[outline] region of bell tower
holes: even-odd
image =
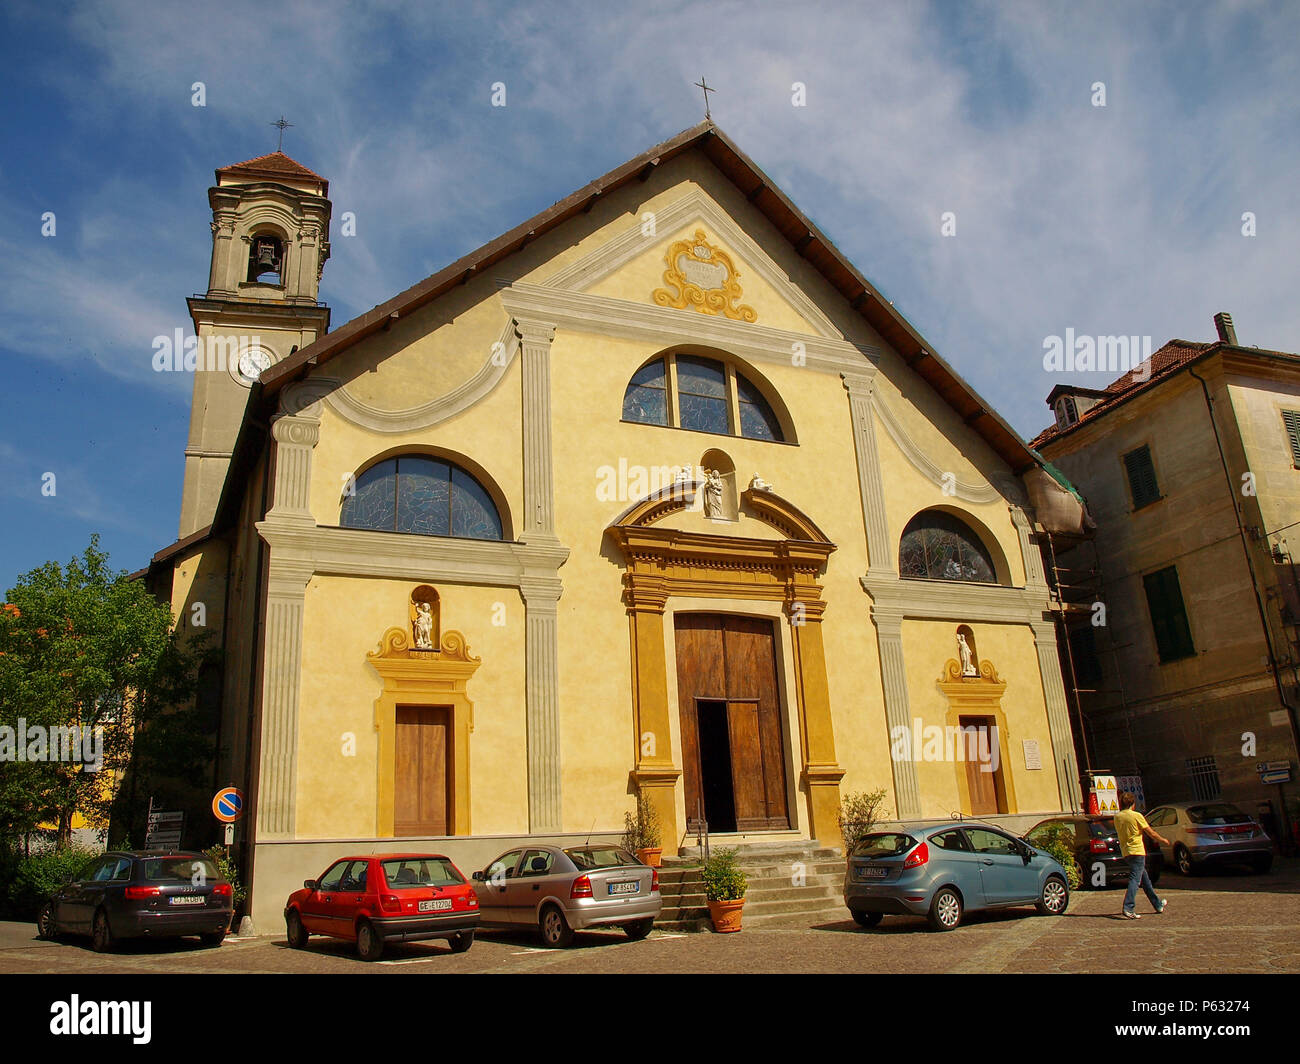
[[[250,391],[259,374],[328,331],[330,309],[317,301],[320,278],[329,252],[330,204],[327,181],[278,151],[217,170],[215,186],[209,189],[213,244],[207,292],[187,299],[198,347],[186,364],[194,366],[194,384],[179,533],[182,538],[212,523]]]

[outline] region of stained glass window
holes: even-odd
[[[659,359],[641,368],[631,379],[625,392],[623,407],[623,419],[631,421],[666,426],[668,422],[667,388],[664,361]]]
[[[676,371],[677,427],[723,435],[733,434],[729,413],[731,399],[726,366],[719,360],[677,354],[674,358]],[[644,366],[633,375],[625,390],[622,415],[624,420],[664,426],[670,425],[667,360],[660,358]],[[738,434],[747,438],[774,441],[785,441],[780,423],[770,403],[753,383],[738,372],[734,375],[739,416]]]
[[[900,576],[906,578],[988,583],[997,583],[992,557],[972,530],[959,519],[941,511],[924,511],[913,518],[904,530],[900,547],[899,566]]]
[[[719,434],[729,434],[728,408],[725,369],[716,361],[683,356],[676,358],[678,397],[681,427]]]
[[[427,456],[411,455],[379,462],[356,478],[356,494],[345,498],[339,523],[344,527],[403,532],[414,534],[496,540],[504,538],[499,514],[488,493],[472,475],[449,462]]]
[[[766,440],[782,440],[779,423],[767,401],[753,384],[737,373],[736,379],[740,416],[741,435],[745,437]]]

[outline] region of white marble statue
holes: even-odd
[[[764,491],[769,492],[773,491],[772,485],[764,480],[757,472],[755,472],[749,486],[750,491]]]
[[[965,638],[964,633],[957,632],[958,650],[961,663],[961,676],[966,677],[975,677],[979,675],[975,666],[971,649]]]
[[[704,488],[704,511],[706,516],[712,518],[724,518],[723,505],[724,482],[718,470],[705,470],[706,482]]]
[[[416,649],[431,650],[435,649],[432,642],[433,622],[433,617],[430,605],[426,600],[417,604],[417,615],[414,622],[415,645]]]

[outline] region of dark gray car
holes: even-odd
[[[94,858],[78,876],[55,893],[43,906],[37,920],[38,935],[47,940],[65,932],[91,935],[93,948],[100,953],[111,950],[115,942],[124,938],[198,936],[206,946],[220,945],[226,934],[233,915],[231,884],[222,877],[213,862],[201,853],[185,851],[118,851]]]
[[[620,926],[632,940],[647,937],[662,908],[657,872],[615,845],[590,845],[568,848],[546,845],[537,845],[509,851],[473,875],[478,890],[481,927],[536,928],[547,945],[554,947],[568,946],[577,930],[593,927]]]

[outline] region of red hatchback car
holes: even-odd
[[[446,938],[455,953],[470,949],[480,917],[477,896],[472,886],[448,857],[434,854],[381,854],[338,859],[316,880],[305,880],[304,888],[291,894],[284,909],[289,946],[303,949],[312,933],[356,942],[359,955],[365,961],[379,960],[386,942]]]

